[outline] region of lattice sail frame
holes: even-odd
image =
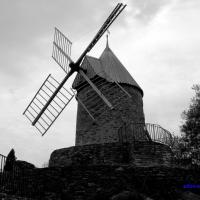
[[[97,122],[99,117],[107,110],[111,110],[110,109],[107,105],[91,86],[86,82],[82,82],[79,87],[76,88],[76,90],[84,90],[84,88],[88,88],[87,91],[84,91],[84,97],[82,94],[80,97],[76,91],[72,89],[73,93],[74,93],[77,100],[93,120]],[[96,76],[91,79],[92,83],[96,86],[101,93],[106,97],[113,107],[113,108],[117,108],[117,107],[120,103],[122,98],[131,98],[131,95],[118,83],[113,80],[107,75],[103,71],[97,74],[96,75]],[[116,91],[116,88],[119,93],[117,94],[113,92]],[[113,98],[113,97],[117,97],[118,98]]]
[[[64,71],[65,73],[69,73],[70,69],[69,67],[69,63],[72,62],[71,55],[71,51],[72,43],[62,32],[57,29],[59,28],[55,28],[54,39],[53,44],[53,48],[52,57],[56,62]]]
[[[58,117],[74,96],[73,92],[69,92],[66,88],[62,87],[61,89],[53,100],[49,105],[45,111],[41,116],[34,126],[35,126],[42,136],[44,135]],[[29,119],[32,124],[40,111],[45,104],[49,99],[59,85],[60,84],[50,73],[34,97],[31,102],[25,110],[23,114]]]

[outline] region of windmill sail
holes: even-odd
[[[34,97],[31,102],[26,109],[23,114],[31,121],[32,125],[34,125],[42,135],[44,135],[63,110],[68,104],[72,99],[74,95],[66,89],[63,87],[61,88],[55,97],[45,110],[41,116],[39,118],[35,124],[34,122],[35,120],[38,115],[56,89],[59,85],[60,83],[54,78],[50,74],[46,79]]]
[[[110,26],[118,16],[123,10],[126,6],[126,5],[121,4],[123,3],[118,3],[117,5],[106,20],[97,33],[93,39],[82,54],[81,55],[77,61],[77,63],[79,66],[81,62],[85,56],[94,46],[102,36],[105,32]]]
[[[73,62],[72,61],[70,57],[71,55],[71,50],[72,42],[63,34],[56,28],[55,29],[54,38],[53,47],[53,51],[52,56],[53,58],[60,67],[67,73],[70,71],[69,67],[69,63]]]
[[[80,96],[76,95],[76,98],[80,103],[93,120],[97,121],[98,117],[104,113],[105,111],[109,109],[109,107],[104,101],[96,92],[87,82],[83,82],[85,83],[78,85],[80,86],[76,88],[77,91],[82,90],[84,90],[84,88],[87,88],[83,95]],[[111,104],[113,108],[117,108],[117,107],[123,98],[131,98],[131,95],[120,85],[109,77],[106,79],[110,79],[110,83],[101,77],[105,77],[105,72],[101,72],[98,74],[91,80],[92,82]],[[117,94],[114,93],[117,91]]]
[[[74,95],[69,93],[70,92],[63,87],[65,83],[72,74],[76,71],[83,76],[93,89],[104,102],[111,108],[113,107],[112,105],[98,89],[88,78],[80,67],[81,62],[86,55],[94,46],[108,28],[122,11],[126,6],[121,3],[118,3],[114,10],[111,13],[105,22],[85,50],[81,55],[78,60],[74,63],[70,57],[71,53],[71,46],[72,44],[70,40],[65,36],[55,27],[55,32],[53,46],[53,52],[52,57],[58,64],[67,74],[61,82],[60,84],[56,81],[54,81],[54,84],[50,81],[55,80],[52,76],[48,76],[47,78],[31,102],[27,108],[24,113],[31,122],[33,126],[35,126],[40,131],[43,136],[68,103],[70,102]],[[46,87],[46,84],[50,82],[55,86],[51,89]],[[65,96],[67,95],[60,91],[63,90],[68,92],[69,97]],[[58,95],[62,95],[66,98],[64,100]],[[48,116],[52,114],[52,119]],[[55,113],[52,113],[54,109]],[[38,98],[40,95],[41,99]],[[59,103],[57,102],[59,99]]]

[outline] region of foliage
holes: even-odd
[[[185,142],[185,137],[183,136],[179,137],[177,136],[173,136],[173,145],[170,147],[172,147],[172,151],[174,155],[174,159],[175,163],[183,166],[187,166],[191,164],[191,156],[189,151],[188,150],[188,144],[189,143]]]
[[[181,130],[184,134],[183,140],[187,143],[187,148],[185,149],[185,153],[191,158],[192,164],[199,165],[200,165],[200,85],[195,85],[191,88],[195,91],[195,96],[191,99],[191,103],[189,106],[189,108],[182,113],[182,118],[184,119],[184,123],[181,127]]]

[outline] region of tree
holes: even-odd
[[[184,119],[184,123],[181,127],[181,131],[185,134],[185,140],[188,144],[190,148],[189,149],[190,152],[193,159],[193,162],[199,162],[200,160],[200,156],[199,158],[200,152],[200,85],[195,85],[191,88],[195,91],[195,96],[191,99],[191,103],[189,106],[189,108],[182,113],[182,118]]]
[[[6,171],[12,171],[16,160],[14,148],[13,150],[12,148],[8,155],[6,159],[6,161],[4,169]]]
[[[182,117],[185,121],[186,122],[182,125],[181,130],[184,133],[186,138],[190,144],[192,146],[197,148],[200,144],[200,85],[195,85],[191,88],[195,91],[195,96],[192,98],[191,103],[188,110],[183,111],[182,116]]]

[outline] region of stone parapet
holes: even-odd
[[[143,166],[162,165],[169,166],[171,165],[172,155],[171,149],[167,146],[159,143],[151,142],[143,141],[145,142],[138,142],[132,143],[122,143],[124,144],[116,143],[94,144],[89,145],[77,146],[66,148],[55,150],[51,155],[49,163],[49,167],[61,167],[68,166],[76,164],[86,165],[103,164],[132,164],[138,166]]]

